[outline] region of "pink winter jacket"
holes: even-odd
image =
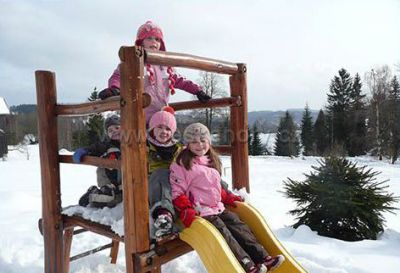
[[[149,121],[153,114],[161,110],[162,107],[167,105],[169,101],[170,94],[168,84],[169,86],[167,69],[168,68],[156,65],[152,65],[154,72],[154,77],[155,83],[151,85],[148,79],[148,75],[145,74],[144,85],[145,93],[148,93],[151,97],[151,104],[145,108],[146,121],[147,125]],[[175,81],[174,87],[185,91],[189,93],[194,94],[201,90],[200,86],[185,78],[174,73],[173,77]],[[119,64],[117,68],[113,73],[108,82],[108,87],[115,87],[120,88],[120,75]]]
[[[209,161],[208,156],[203,156],[199,157],[194,157],[192,169],[187,171],[184,166],[176,163],[171,164],[170,169],[171,171],[170,176],[170,180],[172,191],[172,196],[173,200],[183,194],[188,197],[196,211],[200,213],[200,216],[217,215],[224,211],[225,207],[221,201],[221,177],[217,170],[208,166]]]

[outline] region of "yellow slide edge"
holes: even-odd
[[[236,213],[240,218],[243,221],[248,225],[256,237],[259,243],[261,243],[270,255],[276,255],[281,254],[285,256],[285,262],[279,267],[272,272],[277,273],[305,273],[307,272],[294,258],[283,246],[274,234],[260,213],[253,207],[249,204],[244,202],[236,202],[236,208],[230,207],[228,209]],[[219,271],[222,272],[230,272],[228,271]]]
[[[245,271],[237,260],[219,231],[210,223],[206,220],[197,216],[196,218],[189,228],[185,228],[179,235],[180,239],[189,244],[198,254],[209,273],[245,273]]]

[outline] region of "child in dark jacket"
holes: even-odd
[[[151,234],[157,240],[162,238],[172,233],[173,229],[173,220],[175,217],[175,211],[172,203],[171,188],[169,181],[169,167],[179,153],[183,146],[182,144],[177,142],[173,137],[176,130],[176,122],[173,109],[170,107],[165,107],[160,111],[155,113],[150,120],[147,138],[149,170],[149,201],[150,213],[154,222]]]
[[[113,207],[117,204],[122,201],[121,179],[119,170],[103,168],[97,168],[97,178],[98,186],[91,186],[85,194],[79,199],[79,205],[84,206],[90,205],[96,207]],[[76,163],[80,163],[83,156],[87,155],[119,160],[121,155],[120,148],[120,136],[121,134],[120,119],[119,115],[113,115],[105,119],[104,126],[106,134],[105,140],[93,144],[87,147],[77,149],[73,155],[73,161]]]
[[[200,123],[195,123],[188,126],[183,133],[184,141],[188,143],[187,147],[178,155],[176,162],[172,164],[170,168],[171,172],[170,179],[172,190],[173,203],[180,218],[185,226],[189,227],[194,220],[196,215],[203,217],[216,227],[224,238],[235,256],[241,264],[246,272],[251,273],[262,273],[273,270],[283,263],[284,255],[270,256],[262,245],[258,243],[256,238],[248,226],[234,213],[225,209],[225,205],[234,205],[234,203],[242,201],[241,197],[235,195],[221,186],[221,162],[218,155],[211,146],[211,138],[210,133],[207,127]]]
[[[151,104],[145,108],[146,124],[148,124],[150,119],[153,114],[162,109],[162,107],[167,106],[169,101],[170,95],[175,93],[175,87],[197,96],[198,99],[202,102],[208,101],[211,97],[204,92],[200,86],[189,80],[175,73],[174,69],[171,67],[166,67],[158,65],[154,65],[146,64],[145,68],[144,91],[151,96]],[[150,21],[148,21],[138,28],[135,45],[142,46],[146,49],[161,51],[166,51],[163,33],[159,26]],[[118,64],[118,66],[110,78],[108,84],[108,88],[100,92],[98,96],[102,99],[105,99],[111,96],[119,95],[120,83],[120,69]]]

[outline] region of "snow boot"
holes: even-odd
[[[161,238],[169,235],[172,233],[173,225],[173,219],[172,215],[168,210],[164,209],[159,209],[161,210],[157,211],[153,226],[154,226],[155,230],[154,234],[156,238],[156,240],[160,240]]]
[[[268,271],[272,271],[279,267],[285,260],[285,257],[282,255],[278,255],[276,256],[267,256],[264,260],[264,262],[260,265],[263,265],[267,267]]]
[[[87,191],[87,192],[80,197],[79,202],[78,202],[80,206],[84,206],[85,207],[89,205],[89,198],[90,194],[95,193],[99,193],[100,191],[97,186],[91,186]]]

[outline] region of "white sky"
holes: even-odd
[[[227,61],[248,63],[249,110],[284,110],[288,108],[303,108],[306,102],[315,110],[324,106],[330,81],[340,68],[344,67],[353,75],[358,72],[361,76],[372,68],[386,64],[393,68],[393,64],[400,63],[400,0],[302,0],[268,1],[204,0],[200,1],[156,0],[139,1],[71,0],[24,1],[0,0],[0,94],[11,105],[36,102],[34,70],[54,70],[57,76],[58,96],[60,102],[83,102],[96,85],[100,90],[106,87],[108,78],[119,61],[117,53],[120,46],[132,44],[139,25],[150,19],[160,25],[164,32],[167,50],[214,58]],[[192,80],[198,79],[198,72],[190,70],[178,70]],[[180,94],[174,96],[174,100],[190,97]]]

